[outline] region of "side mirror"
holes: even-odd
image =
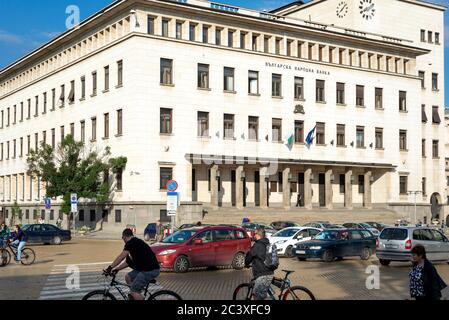
[[[295,238],[299,240],[300,240],[304,238],[302,235],[299,235]]]
[[[202,239],[195,239],[194,241],[194,245],[203,245],[203,243]]]

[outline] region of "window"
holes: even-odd
[[[110,71],[109,66],[105,66],[107,67],[104,67],[104,92],[109,91],[109,79]]]
[[[248,131],[249,140],[257,141],[258,139],[259,117],[258,119],[258,117],[250,116],[249,115],[248,122]]]
[[[117,62],[117,87],[121,87],[123,84],[123,61],[121,60]]]
[[[424,177],[423,176],[421,185],[423,197],[424,196],[426,195],[426,178]]]
[[[173,170],[172,168],[162,167],[160,169],[160,190],[167,190],[167,185],[170,180],[172,180],[173,174]]]
[[[358,193],[360,194],[364,194],[365,185],[364,176],[365,175],[358,175]]]
[[[439,140],[433,140],[432,143],[432,157],[435,158],[439,158]]]
[[[51,129],[51,144],[53,149],[55,149],[56,145],[56,138],[55,129],[53,129],[55,128]]]
[[[365,147],[364,140],[364,127],[362,126],[357,126],[356,131],[356,147],[359,148],[363,148]]]
[[[64,140],[65,134],[64,126],[61,126],[60,129],[60,133],[61,139],[60,141],[62,142]]]
[[[248,93],[251,94],[258,95],[259,93],[259,72],[257,71],[249,71],[248,76]]]
[[[432,73],[432,90],[434,91],[438,91],[438,74],[436,73]]]
[[[340,194],[344,194],[345,192],[345,181],[346,179],[345,174],[340,174],[339,177],[339,190]]]
[[[234,35],[234,31],[228,31],[228,47],[233,47]]]
[[[84,144],[85,140],[85,122],[83,119],[80,123],[80,130],[81,142],[83,142]]]
[[[364,106],[364,86],[358,85],[356,87],[356,106]]]
[[[198,136],[201,137],[209,137],[209,113],[207,112],[198,112],[198,117],[197,121],[198,125]]]
[[[438,44],[439,46],[440,42],[440,34],[436,32],[435,33],[435,44]]]
[[[275,40],[275,54],[278,55],[280,54],[281,39],[277,38]]]
[[[224,114],[224,138],[227,139],[234,139],[234,115],[232,114]]]
[[[123,190],[123,169],[118,169],[115,176],[116,180],[116,190],[121,191]]]
[[[168,37],[169,35],[169,21],[166,19],[162,19],[161,31],[161,35],[164,37]]]
[[[183,32],[182,31],[183,23],[181,22],[176,22],[176,30],[175,35],[176,39],[182,39]]]
[[[90,210],[90,220],[91,222],[95,222],[96,220],[96,210]]]
[[[375,108],[378,109],[383,109],[383,89],[381,88],[375,88]]]
[[[325,102],[325,81],[323,80],[316,80],[316,101],[319,102]]]
[[[319,145],[325,145],[325,123],[319,122],[317,122],[316,127],[316,144]]]
[[[147,33],[151,35],[155,35],[154,34],[155,27],[154,29],[155,18],[151,16],[148,16],[147,21],[148,22],[147,29]]]
[[[27,115],[27,119],[28,121],[31,117],[31,99],[28,99],[28,107],[27,112],[28,110]]]
[[[96,117],[93,117],[91,120],[92,129],[91,134],[91,141],[96,141]]]
[[[30,152],[31,148],[31,137],[29,134],[27,137],[27,153],[26,155],[28,156]]]
[[[424,71],[420,71],[419,70],[418,75],[421,80],[421,88],[424,89],[425,87],[425,73]]]
[[[19,152],[19,157],[23,157],[23,137],[21,137],[20,140],[20,145],[19,149],[20,147]]]
[[[433,33],[432,31],[428,31],[427,35],[428,37],[427,41],[429,42],[427,43],[432,43],[433,41]]]
[[[198,88],[207,89],[209,89],[209,65],[207,64],[198,64]]]
[[[295,77],[294,82],[294,98],[297,100],[304,100],[304,78],[300,77]]]
[[[272,141],[275,142],[281,142],[282,140],[282,119],[279,119],[276,118],[272,119]]]
[[[383,128],[375,128],[375,148],[378,149],[383,149]]]
[[[425,42],[426,40],[426,35],[425,30],[421,29],[420,32],[420,36],[421,42]]]
[[[399,193],[402,195],[406,195],[408,190],[408,177],[406,176],[400,176],[399,187]]]
[[[300,121],[296,120],[294,124],[295,130],[295,143],[304,143],[304,121]]]
[[[400,151],[407,151],[407,131],[405,130],[400,130],[399,133],[399,147]]]
[[[343,124],[337,124],[337,146],[341,147],[345,147],[346,146],[345,139],[345,125]]]
[[[42,114],[46,114],[47,110],[47,94],[45,91],[43,94],[43,110]],[[16,123],[16,106],[14,106],[14,123]]]
[[[422,139],[422,157],[426,157],[426,140],[424,139]]]
[[[222,29],[216,28],[215,31],[215,44],[217,45],[221,45]]]
[[[438,106],[433,106],[432,109],[432,123],[435,124],[439,124],[441,123],[441,119],[440,118],[438,108],[439,110]]]
[[[122,109],[118,109],[120,110],[117,110],[117,136],[121,136],[123,133],[123,113]]]
[[[23,122],[24,110],[24,105],[22,101],[20,104],[20,122]],[[3,115],[2,118],[2,123],[1,127],[3,127]]]
[[[84,210],[79,210],[79,216],[78,214],[79,218],[79,221],[85,221],[85,217]]]
[[[7,120],[6,127],[9,127],[10,125],[10,109],[8,106],[7,111]]]
[[[264,53],[269,53],[269,45],[270,37],[265,36],[264,39]]]
[[[424,103],[421,107],[422,111],[421,116],[422,114],[422,122],[425,123],[428,121],[426,114],[425,107]]]
[[[104,114],[104,139],[108,139],[109,137],[109,113],[105,113],[107,114]]]
[[[275,97],[281,97],[282,95],[282,75],[276,74],[272,74],[272,96]]]
[[[343,83],[337,83],[336,99],[336,103],[339,104],[345,104],[345,84]]]
[[[401,111],[405,111],[407,110],[406,101],[406,92],[404,91],[399,91],[399,110]]]
[[[258,49],[258,45],[257,40],[258,42],[258,37],[257,35],[253,35],[252,38],[252,51],[257,51]]]
[[[122,214],[121,210],[115,210],[115,222],[117,223],[121,223],[122,219]]]
[[[161,108],[160,111],[160,133],[163,134],[172,134],[172,109],[165,108]]]
[[[12,158],[15,159],[16,157],[16,139],[14,139],[13,142],[13,154]],[[45,131],[44,132],[45,134]]]
[[[189,40],[191,41],[195,41],[196,39],[196,24],[192,23],[190,23],[189,26]]]
[[[96,96],[97,94],[97,72],[93,72],[92,75],[92,96]]]
[[[169,59],[165,59],[161,58],[160,63],[161,63],[160,68],[160,83],[164,85],[171,85],[173,84],[172,73],[173,64],[173,60]]]
[[[207,26],[203,26],[202,31],[202,42],[204,43],[208,43],[209,41],[209,27]]]
[[[224,70],[224,91],[234,92],[235,88],[234,87],[234,68],[225,67]]]
[[[70,104],[74,103],[75,97],[75,81],[71,81],[70,84],[70,90],[68,98],[69,104]]]

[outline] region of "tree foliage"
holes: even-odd
[[[102,179],[105,172],[112,170],[117,162],[122,165],[122,170],[126,164],[127,159],[123,157],[116,158],[122,160],[117,160],[111,157],[111,152],[109,146],[101,153],[95,150],[88,149],[83,142],[77,141],[70,135],[67,135],[55,150],[50,146],[43,143],[40,149],[31,151],[27,159],[28,170],[28,174],[35,176],[40,177],[42,182],[46,183],[46,197],[62,197],[63,201],[61,211],[68,214],[71,208],[70,201],[70,194],[75,193],[79,196],[77,197],[91,200],[101,204],[110,200],[111,193],[111,189],[107,179]]]

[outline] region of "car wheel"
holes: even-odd
[[[363,248],[362,252],[360,256],[362,260],[369,260],[369,259],[371,256],[371,250],[368,248]]]
[[[389,265],[391,261],[390,260],[380,259],[379,260],[380,264],[383,266],[387,266]]]
[[[299,261],[306,261],[306,258],[298,258]]]
[[[293,248],[292,246],[288,246],[285,251],[285,255],[290,258],[291,257],[293,257]]]
[[[343,257],[336,257],[336,261],[342,261],[343,259]]]
[[[232,263],[232,267],[236,270],[242,270],[245,266],[245,255],[241,252],[240,252],[235,255]]]
[[[60,245],[62,242],[61,238],[59,236],[55,236],[53,239],[52,243],[55,245]]]
[[[334,254],[332,250],[329,249],[325,251],[322,255],[322,260],[325,262],[332,262],[334,259]]]
[[[189,262],[186,256],[181,256],[177,257],[174,263],[174,271],[177,273],[184,273],[188,271],[189,267]]]
[[[149,234],[145,234],[144,236],[144,240],[148,242],[150,239],[150,238]]]

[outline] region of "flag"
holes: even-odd
[[[291,151],[293,146],[294,140],[294,135],[293,133],[291,134],[286,137],[286,141],[287,141],[286,145],[289,149]]]
[[[312,143],[315,137],[315,135],[316,125],[309,133],[307,136],[306,141],[307,146],[310,146]]]

